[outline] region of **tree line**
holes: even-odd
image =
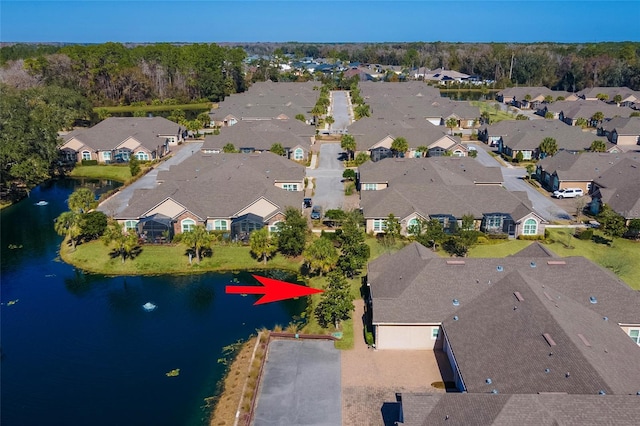
[[[134,102],[149,102],[155,99],[176,99],[183,103],[201,100],[217,102],[223,100],[225,96],[245,90],[243,62],[247,54],[240,48],[227,48],[214,44],[201,43],[181,45],[165,43],[139,45],[128,47],[120,43],[109,43],[93,45],[35,46],[29,48],[22,45],[7,46],[0,49],[0,62],[3,66],[3,79],[8,85],[17,82],[35,85],[51,85],[78,90],[95,105],[128,105]]]

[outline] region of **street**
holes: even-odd
[[[344,199],[344,192],[342,180],[343,164],[337,159],[342,151],[339,143],[323,143],[320,149],[318,167],[314,169],[307,168],[307,177],[311,178],[315,178],[315,188],[313,198],[314,205],[321,205],[324,210],[342,208]]]

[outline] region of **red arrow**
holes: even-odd
[[[253,304],[256,305],[279,301],[297,297],[300,297],[323,292],[323,290],[308,287],[256,275],[251,275],[264,286],[226,286],[225,290],[227,294],[263,294],[265,295]]]

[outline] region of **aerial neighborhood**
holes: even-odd
[[[393,232],[409,243],[398,251],[383,253],[366,265],[364,308],[376,351],[438,350],[446,361],[448,393],[422,393],[397,389],[397,401],[378,401],[400,405],[396,421],[409,425],[446,423],[461,424],[513,424],[514,419],[531,418],[530,424],[562,424],[566,416],[590,415],[590,424],[635,424],[640,400],[640,296],[612,272],[581,256],[560,257],[540,243],[560,219],[568,220],[580,231],[601,225],[592,219],[604,211],[614,211],[628,227],[640,219],[640,92],[623,87],[595,87],[576,92],[554,91],[544,87],[514,87],[498,91],[489,107],[512,115],[510,119],[494,120],[479,104],[442,97],[439,89],[454,83],[480,84],[478,78],[452,70],[417,67],[406,73],[389,66],[355,63],[326,64],[308,58],[280,65],[290,72],[338,72],[354,81],[350,90],[327,90],[330,102],[319,110],[323,90],[320,82],[256,82],[244,92],[232,94],[209,111],[202,137],[194,138],[181,125],[160,117],[110,117],[90,128],[66,133],[60,146],[61,161],[111,163],[163,160],[185,151],[185,158],[158,170],[149,186],[138,187],[126,202],[104,201],[99,208],[147,243],[164,243],[199,226],[218,232],[233,242],[247,243],[252,233],[264,228],[276,236],[289,208],[297,208],[316,232],[334,233],[333,224],[309,218],[311,204],[328,209],[361,212],[364,232],[381,240]],[[466,258],[467,250],[436,251],[442,240],[426,235],[437,226],[445,237],[468,232],[483,240],[535,240],[514,255],[485,258]],[[373,81],[391,73],[401,77],[402,82]],[[353,184],[353,193],[345,197],[345,185]]]

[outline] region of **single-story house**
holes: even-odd
[[[631,117],[627,118],[617,117],[602,123],[598,128],[598,135],[607,137],[610,142],[621,146],[638,149],[637,146],[640,145],[640,117]]]
[[[400,221],[402,235],[410,235],[412,227],[425,220],[438,219],[446,232],[451,232],[461,225],[463,216],[468,215],[473,216],[476,229],[489,234],[504,234],[510,237],[544,235],[546,221],[533,210],[525,192],[510,192],[501,187],[493,186],[459,185],[428,185],[412,183],[396,183],[383,190],[366,190],[360,192],[360,206],[366,222],[366,232],[376,234],[384,233],[386,229],[386,220],[391,213]]]
[[[616,168],[619,163],[625,159],[633,159],[634,156],[640,160],[640,154],[628,153],[598,153],[586,152],[578,154],[567,151],[562,151],[552,157],[548,157],[539,161],[536,168],[535,176],[544,188],[551,192],[559,189],[570,188],[581,188],[585,194],[593,194],[593,182],[604,173],[612,168]]]
[[[264,152],[269,151],[274,144],[279,144],[284,148],[286,158],[297,161],[306,161],[309,157],[311,146],[315,141],[315,132],[313,127],[294,119],[286,120],[248,121],[243,121],[231,127],[222,129],[219,135],[207,135],[201,149],[204,154],[211,154],[222,153],[224,145],[231,144],[238,150],[243,153]]]
[[[604,203],[627,220],[627,224],[631,219],[640,219],[640,154],[636,153],[628,153],[626,157],[622,159],[614,165],[605,170],[593,180],[592,199],[590,207],[592,213],[597,214]]]
[[[559,98],[565,98],[568,96],[568,92],[562,91],[553,91],[546,87],[514,87],[505,89],[496,93],[496,101],[522,109],[538,109],[547,100],[555,101]]]
[[[366,280],[370,295],[367,304],[371,316],[377,349],[442,349],[449,359],[458,392],[497,394],[533,394],[552,393],[594,395],[636,395],[640,385],[640,371],[635,366],[640,355],[640,293],[634,291],[610,272],[583,257],[559,258],[536,242],[516,254],[505,258],[442,258],[418,243],[413,243],[393,254],[385,254],[369,263]]]
[[[139,222],[151,217],[170,218],[172,231],[175,235],[190,230],[197,225],[204,225],[208,230],[227,231],[232,239],[244,239],[254,230],[267,226],[273,231],[278,222],[282,221],[287,207],[301,208],[304,194],[305,167],[276,155],[267,152],[260,154],[219,154],[215,155],[197,154],[165,171],[158,172],[157,184],[154,188],[136,190],[127,208],[115,217],[129,229],[137,229]]]
[[[619,106],[629,106],[640,101],[640,92],[632,90],[627,87],[594,87],[585,89],[577,93],[580,98],[586,100],[600,100],[603,94],[606,98],[601,100],[608,103],[615,103],[616,96],[620,96]]]
[[[80,162],[84,160],[96,160],[101,163],[127,162],[133,156],[142,161],[155,160],[163,157],[170,152],[170,146],[175,146],[183,140],[183,130],[178,124],[161,117],[110,117],[87,129],[77,129],[63,136],[63,142],[59,147],[63,161],[72,162]]]

